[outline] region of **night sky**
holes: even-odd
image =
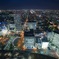
[[[59,0],[0,0],[0,9],[59,9]]]

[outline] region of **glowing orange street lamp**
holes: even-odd
[[[33,48],[33,51],[36,52],[37,50],[37,48]]]
[[[23,44],[22,50],[25,51],[26,49],[26,48]]]

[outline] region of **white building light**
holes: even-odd
[[[5,35],[6,35],[8,30],[6,29],[2,29],[2,34]]]
[[[48,47],[49,42],[42,42],[42,49],[47,49]]]

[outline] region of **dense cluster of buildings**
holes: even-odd
[[[1,10],[0,13],[0,45],[1,43],[0,49],[7,50],[21,50],[25,51],[27,50],[31,52],[44,54],[49,55],[50,53],[51,57],[53,52],[54,53],[55,52],[59,52],[59,48],[58,45],[59,45],[57,41],[59,38],[59,37],[57,39],[57,35],[59,36],[59,10],[39,10],[35,9],[37,10],[31,10],[33,9],[29,10],[28,10],[22,9],[24,10]],[[51,52],[52,52],[51,54],[50,52]]]

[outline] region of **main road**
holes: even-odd
[[[10,46],[10,45],[16,37],[14,36],[10,36],[10,38],[8,42],[7,41],[5,48],[4,46],[4,50],[9,50]]]

